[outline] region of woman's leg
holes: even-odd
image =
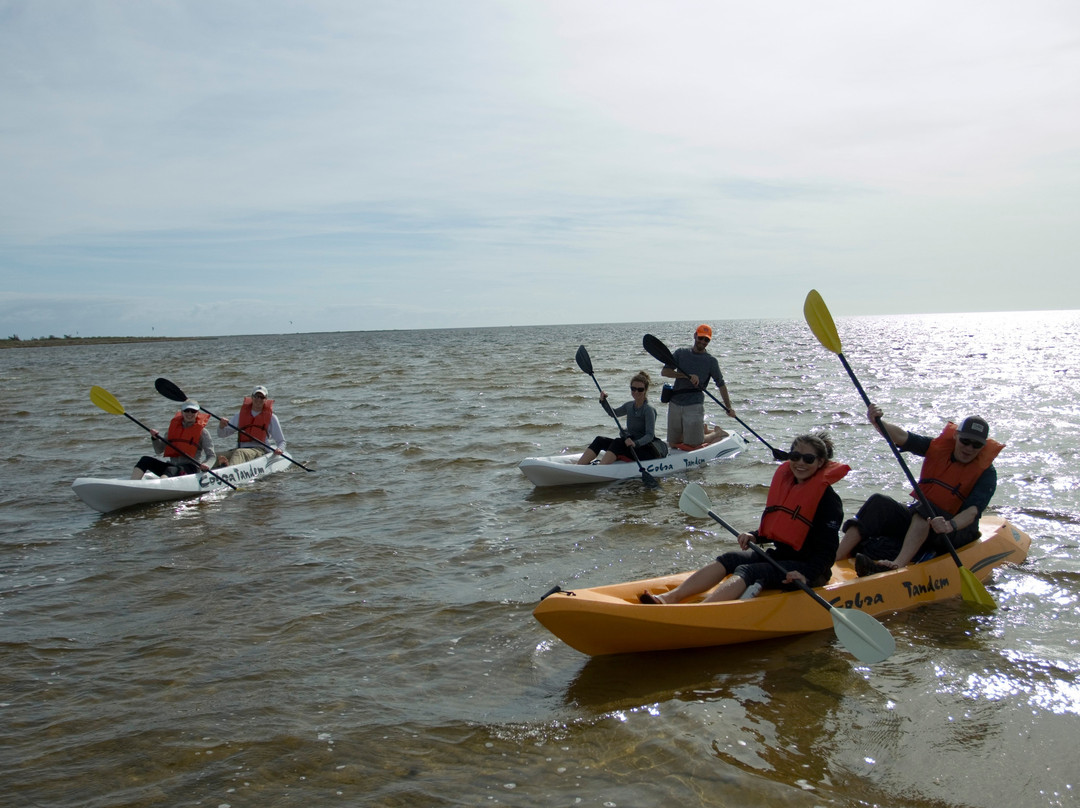
[[[163,477],[168,466],[165,462],[151,456],[144,456],[139,459],[134,468],[130,479],[135,480],[141,479],[147,471]]]
[[[611,439],[601,436],[597,436],[576,463],[582,465],[590,464],[598,455],[606,449],[611,442]]]
[[[747,583],[740,575],[732,575],[721,582],[704,600],[704,602],[719,602],[732,600],[736,600],[747,590]]]
[[[590,448],[588,448],[575,463],[579,465],[588,465],[597,457],[596,453]]]
[[[723,564],[714,562],[692,574],[675,589],[662,595],[653,595],[656,599],[665,604],[674,604],[700,593],[717,586],[727,575],[727,571]]]

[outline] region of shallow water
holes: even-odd
[[[725,520],[750,528],[759,516],[774,462],[755,439],[741,456],[645,490],[639,483],[535,490],[515,467],[522,457],[579,449],[614,426],[597,404],[594,384],[573,362],[578,344],[587,344],[598,381],[614,394],[642,367],[660,384],[658,364],[639,347],[646,330],[677,348],[693,330],[690,323],[287,335],[0,351],[0,387],[7,423],[0,528],[0,713],[7,729],[0,744],[0,791],[11,805],[86,806],[212,805],[653,805],[674,800],[701,805],[1055,806],[1076,804],[1077,779],[1080,496],[1073,451],[1080,424],[1080,312],[840,319],[845,356],[888,419],[928,433],[977,409],[1006,442],[993,508],[1033,537],[1028,562],[997,572],[989,589],[1002,608],[983,615],[957,601],[885,618],[899,651],[873,668],[857,665],[829,632],[742,647],[588,659],[557,641],[530,616],[537,599],[552,586],[589,586],[696,568],[730,545],[729,536],[680,512],[677,499],[688,479],[703,484]],[[254,383],[269,385],[293,453],[319,469],[274,475],[236,493],[100,516],[76,499],[69,484],[77,476],[124,476],[150,444],[143,429],[90,403],[89,386],[103,385],[142,423],[163,429],[175,406],[154,392],[155,377],[166,376],[217,414],[230,414]],[[875,489],[902,495],[906,483],[887,446],[864,421],[864,406],[836,356],[822,349],[801,320],[717,322],[714,344],[741,419],[776,446],[807,429],[828,426],[852,472],[838,487],[850,513]],[[733,423],[709,403],[710,416],[729,429]]]

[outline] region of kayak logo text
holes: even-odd
[[[645,466],[646,471],[660,473],[670,471],[674,469],[674,466],[668,463],[650,463]]]
[[[883,604],[885,600],[880,592],[873,593],[857,593],[854,597],[847,600],[840,604],[840,597],[829,602],[834,606],[842,605],[843,608],[855,608],[860,609],[864,606],[869,606]]]
[[[947,578],[932,579],[928,578],[925,584],[920,584],[908,581],[901,582],[907,591],[909,597],[913,597],[928,593],[942,590],[951,586],[951,581]]]
[[[234,484],[253,480],[264,473],[265,468],[243,469],[235,468],[230,470],[214,471],[217,475],[226,481]],[[220,485],[219,481],[211,475],[207,474],[201,479],[201,486],[204,488],[212,488]]]
[[[702,458],[698,457],[692,458],[683,458],[684,468],[691,468],[706,464],[715,457]]]

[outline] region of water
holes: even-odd
[[[977,614],[958,601],[885,618],[899,651],[874,668],[858,666],[829,632],[743,647],[589,659],[558,642],[530,614],[548,588],[596,585],[695,568],[732,543],[728,535],[681,513],[676,502],[688,478],[704,485],[722,516],[741,528],[756,524],[774,463],[756,440],[742,456],[646,490],[639,483],[535,490],[515,467],[522,457],[581,448],[613,427],[573,356],[586,343],[599,382],[615,394],[638,369],[660,370],[639,345],[647,330],[674,348],[688,341],[694,323],[317,334],[0,351],[0,398],[6,418],[0,530],[0,804],[18,806],[435,806],[481,805],[924,806],[1075,805],[1078,784],[1080,533],[1076,437],[1080,430],[1080,312],[840,319],[845,356],[889,420],[932,433],[948,418],[979,412],[1006,442],[993,509],[1033,536],[1029,561],[997,572],[989,589],[1002,608]],[[141,422],[163,429],[175,406],[154,392],[155,377],[166,376],[217,414],[230,414],[255,383],[268,384],[292,451],[319,471],[276,474],[241,492],[99,516],[69,490],[77,476],[126,476],[150,441],[129,419],[100,411],[87,398],[91,384],[104,386]],[[802,320],[717,322],[714,344],[740,417],[775,446],[807,428],[829,427],[853,472],[838,486],[850,513],[875,489],[902,495],[905,481],[887,446],[864,421],[864,406],[836,356],[820,348]],[[728,429],[734,424],[709,403],[709,414]]]

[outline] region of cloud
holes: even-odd
[[[1045,0],[1020,8],[1004,2],[874,6],[845,3],[445,2],[165,2],[8,3],[0,13],[0,89],[6,104],[0,135],[0,318],[9,332],[35,335],[78,327],[81,331],[190,334],[540,323],[792,314],[809,286],[833,286],[860,311],[1078,307],[1080,298],[1070,270],[1076,250],[1078,8]],[[238,320],[222,316],[240,300],[258,310]],[[954,302],[947,291],[963,285],[978,292]],[[882,294],[915,281],[922,294]],[[1025,288],[1009,291],[1021,269]]]

